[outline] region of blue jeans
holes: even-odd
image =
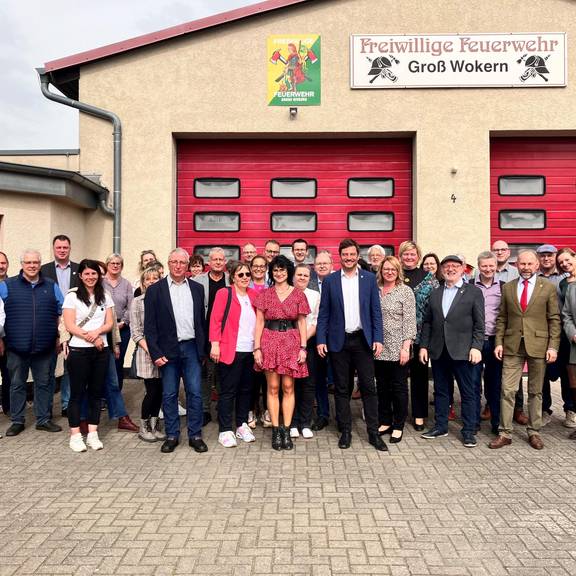
[[[127,411],[125,405],[117,376],[116,363],[113,352],[110,348],[109,355],[109,364],[105,383],[104,392],[107,404],[109,417],[110,420],[120,418],[127,415]]]
[[[432,362],[432,370],[434,382],[435,427],[444,432],[448,431],[448,417],[450,401],[450,387],[455,377],[460,391],[462,419],[463,423],[462,434],[475,434],[479,424],[480,404],[480,388],[476,368],[467,360],[453,360],[445,347],[440,357]]]
[[[31,369],[34,382],[34,411],[37,425],[43,424],[50,420],[50,411],[52,395],[52,389],[50,383],[50,366],[54,352],[50,351],[42,354],[20,355],[12,351],[8,351],[7,365],[9,370],[11,383],[10,394],[10,405],[11,421],[15,423],[24,424],[25,420],[26,396],[26,386],[29,370]]]
[[[161,368],[163,387],[163,407],[166,436],[172,438],[179,438],[180,432],[180,422],[178,414],[178,395],[181,377],[184,382],[186,397],[188,439],[201,437],[203,420],[202,388],[201,377],[201,365],[195,339],[179,342],[179,356],[171,360]]]

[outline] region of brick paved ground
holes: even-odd
[[[327,576],[333,574],[436,575],[576,575],[576,442],[567,440],[568,431],[560,425],[561,406],[555,397],[555,416],[543,433],[546,448],[539,453],[529,447],[521,430],[516,432],[512,446],[496,452],[487,449],[488,435],[482,431],[477,449],[462,448],[453,422],[450,437],[434,441],[421,440],[411,428],[401,443],[382,455],[368,445],[359,418],[360,402],[353,402],[357,418],[351,450],[340,451],[334,428],[318,433],[312,441],[297,440],[294,452],[275,453],[269,448],[269,431],[257,428],[257,443],[227,450],[216,445],[217,429],[213,422],[204,430],[210,452],[198,456],[184,443],[171,455],[160,454],[158,445],[143,444],[134,434],[118,432],[104,420],[101,433],[105,450],[74,455],[68,448],[66,434],[40,433],[30,426],[19,437],[0,439],[0,575],[195,575],[242,576],[252,575]],[[132,415],[137,417],[142,385],[129,381],[125,388]],[[7,428],[6,417],[1,416],[0,427]]]

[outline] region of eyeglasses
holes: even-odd
[[[108,266],[122,266],[122,263],[120,262],[109,262]]]
[[[394,268],[383,268],[382,271],[384,273],[397,273],[397,270]]]
[[[252,275],[248,272],[238,272],[236,275],[236,277],[241,278],[250,278],[251,276]]]
[[[264,251],[268,254],[273,254],[277,255],[281,253],[280,252],[279,250],[271,250],[267,249]]]

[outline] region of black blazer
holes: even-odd
[[[175,319],[169,291],[168,279],[164,278],[147,289],[144,300],[145,307],[144,334],[152,360],[154,361],[163,356],[172,361],[179,356],[179,349]],[[204,356],[207,344],[207,335],[204,308],[204,289],[202,285],[187,279],[186,281],[191,291],[193,301],[195,337],[199,358]]]
[[[56,272],[56,265],[54,260],[41,266],[41,273],[45,278],[49,278],[58,284],[58,278]],[[71,275],[70,282],[70,288],[74,288],[78,286],[79,281],[78,274],[78,263],[70,261],[70,266]],[[67,294],[63,294],[64,298]]]
[[[422,328],[420,346],[427,349],[431,359],[435,360],[440,357],[445,345],[452,360],[468,360],[470,349],[475,348],[482,351],[484,343],[485,317],[484,298],[481,290],[472,284],[464,283],[458,290],[446,318],[444,318],[442,307],[442,297],[446,286],[442,285],[431,293]]]

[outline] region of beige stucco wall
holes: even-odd
[[[11,154],[7,155],[0,154],[0,162],[6,162],[25,165],[51,168],[74,171],[79,171],[79,154],[40,154],[28,155],[24,153],[21,155],[15,155]]]
[[[175,241],[175,148],[173,134],[232,136],[301,135],[415,135],[414,204],[415,239],[426,249],[443,254],[457,250],[472,258],[489,244],[489,141],[491,130],[510,134],[519,131],[576,133],[576,90],[572,83],[565,88],[513,89],[351,90],[349,86],[349,35],[355,33],[420,34],[432,33],[567,32],[569,61],[568,79],[576,77],[576,57],[572,57],[576,33],[576,3],[565,0],[547,0],[528,4],[520,0],[505,0],[488,3],[484,0],[403,0],[338,0],[315,1],[203,32],[82,67],[80,91],[82,101],[114,111],[123,121],[123,254],[132,261],[142,248],[154,247],[163,258]],[[287,108],[267,107],[265,77],[268,34],[319,33],[322,37],[322,106],[301,107],[296,121],[289,120]],[[103,185],[112,188],[112,144],[110,124],[81,114],[80,131],[81,171],[103,173]],[[107,235],[99,244],[111,246],[110,225],[87,226],[91,235],[98,231]],[[457,202],[449,200],[454,192]]]

